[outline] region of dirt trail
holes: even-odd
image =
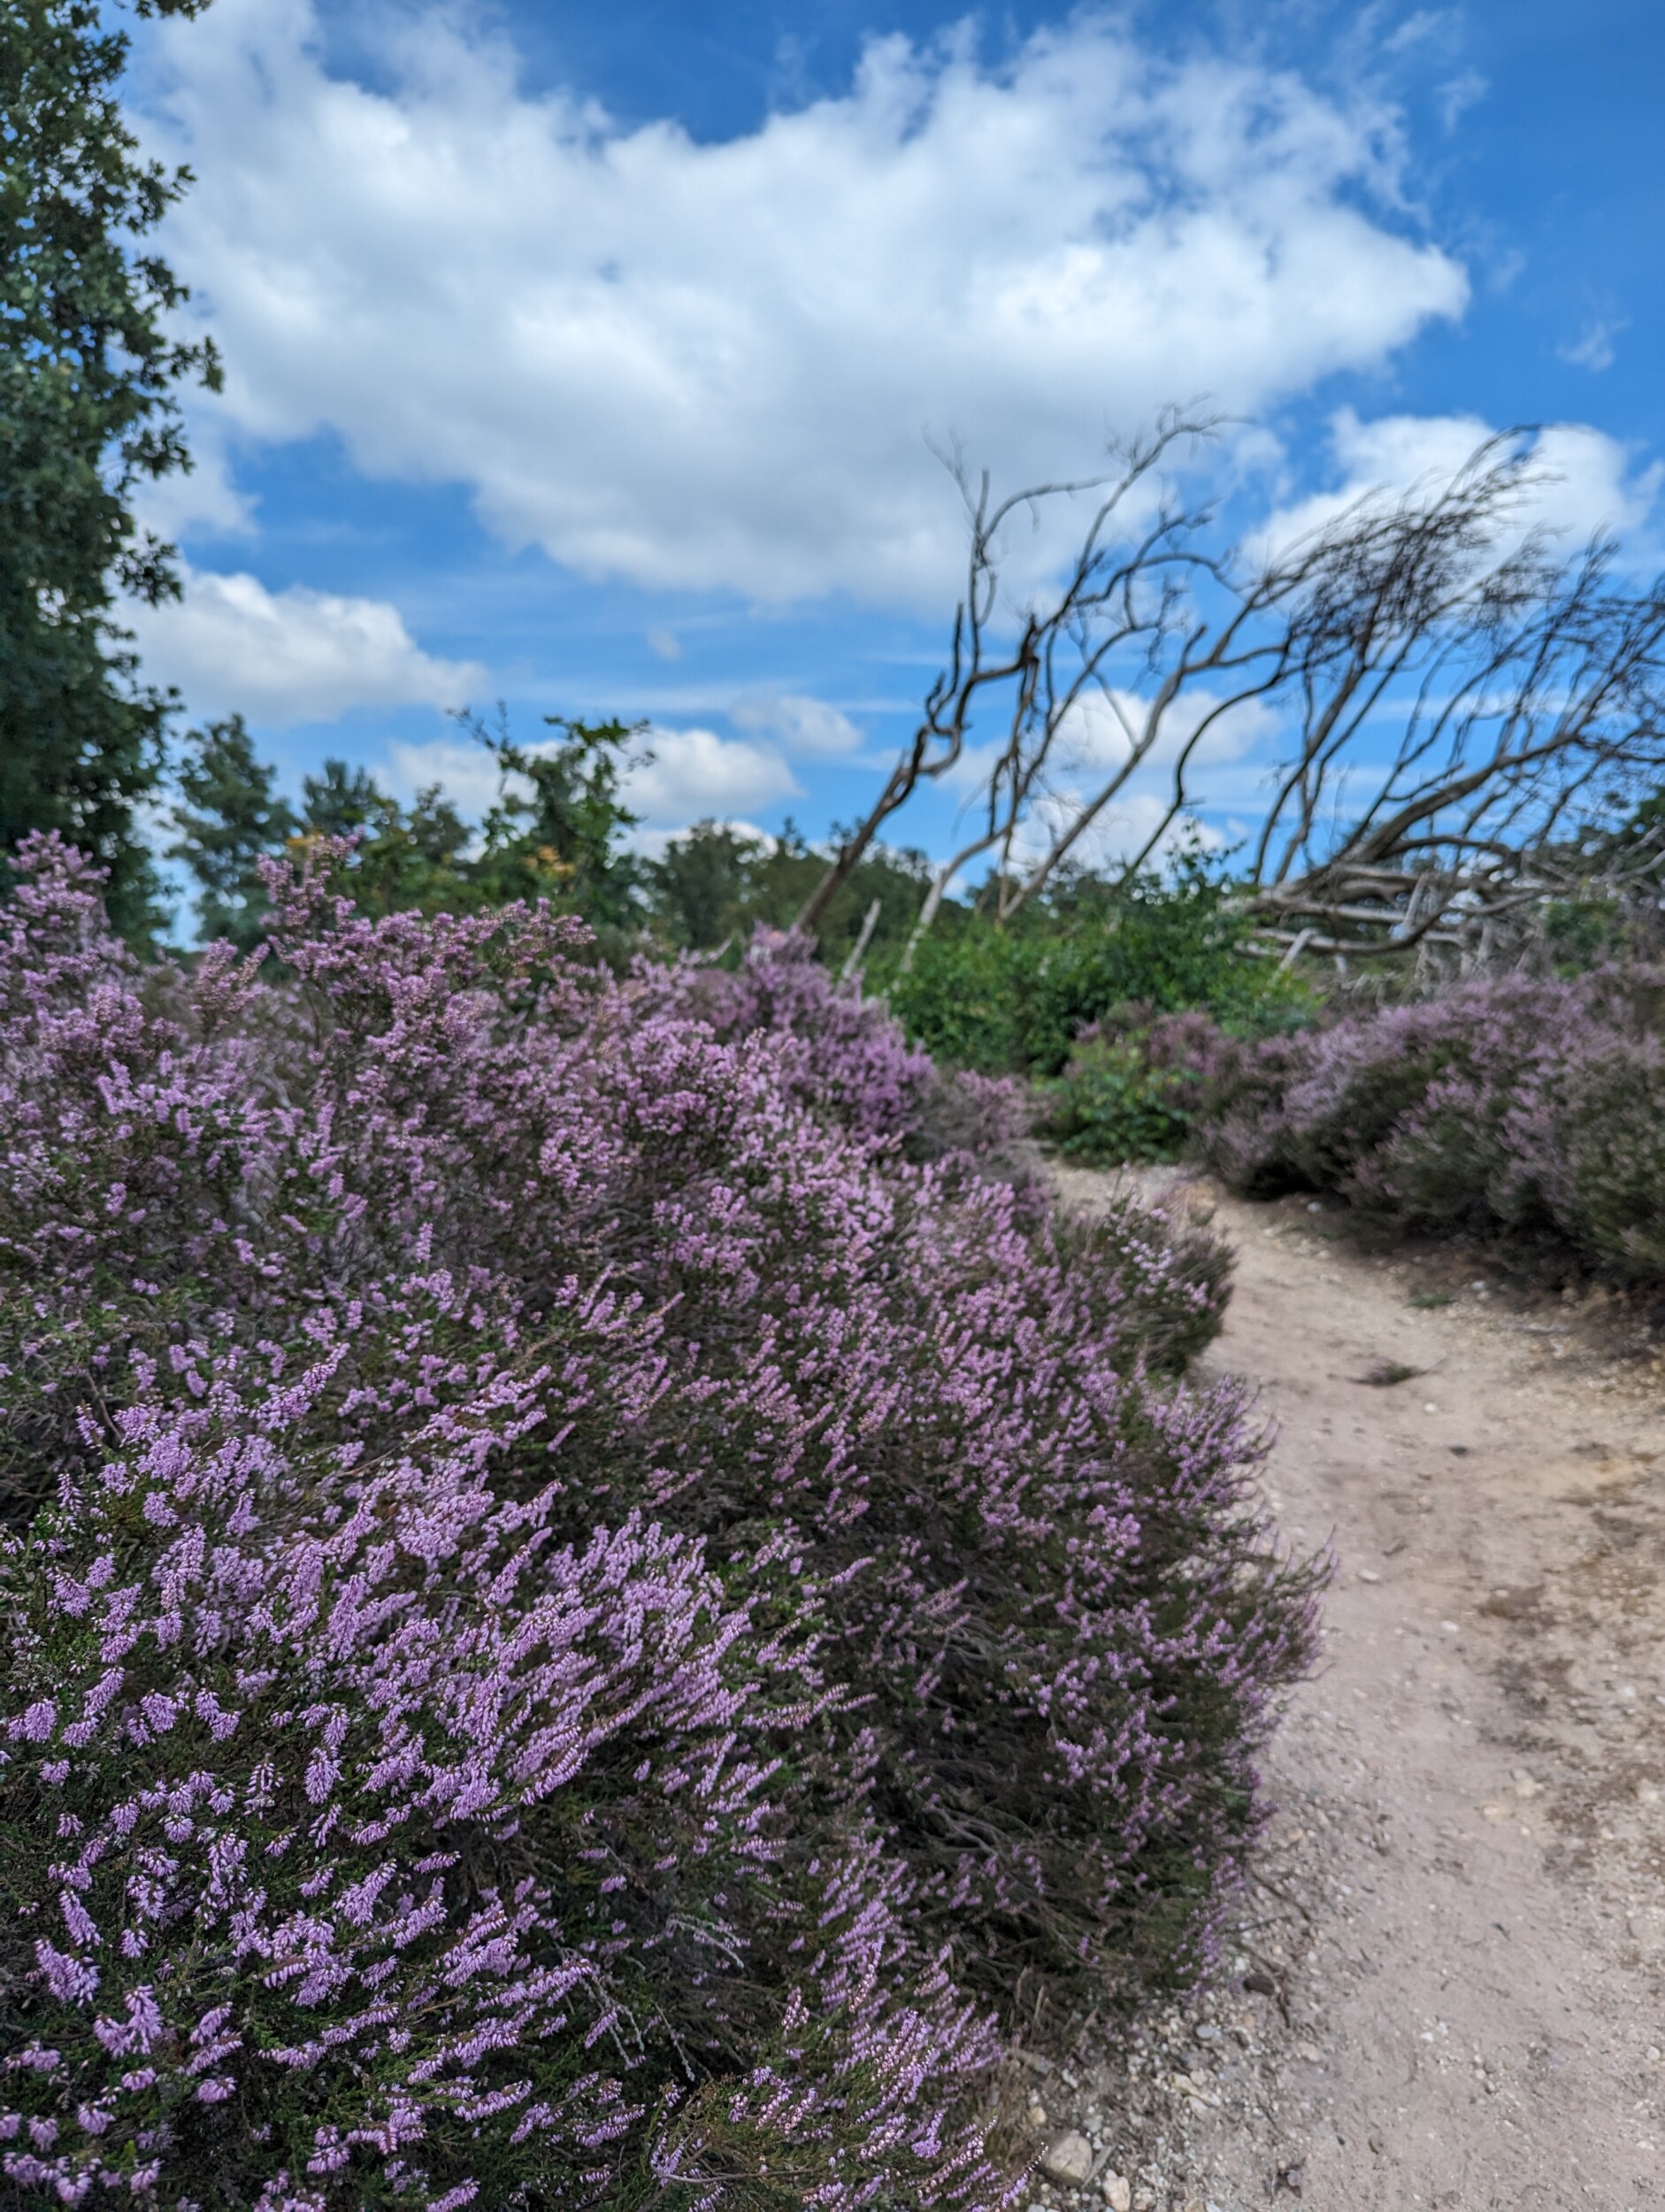
[[[1601,1312],[1476,1286],[1485,1268],[1446,1256],[1370,1258],[1334,1237],[1332,1216],[1293,1202],[1252,1207],[1170,1177],[1172,1210],[1209,1215],[1239,1256],[1229,1324],[1207,1365],[1253,1379],[1281,1432],[1266,1479],[1281,1524],[1298,1541],[1333,1539],[1339,1558],[1321,1676],[1295,1695],[1267,1766],[1278,1811],[1222,1987],[1095,2078],[1040,2078],[1032,2118],[1043,2131],[1075,2124],[1093,2139],[1096,2170],[1086,2189],[1039,2188],[1039,2200],[1229,2212],[1297,2198],[1317,2212],[1531,2212],[1561,2207],[1634,2212],[1665,2201],[1665,1374]],[[1110,1179],[1064,1170],[1067,1195],[1091,1206]],[[1420,1371],[1385,1386],[1358,1380],[1381,1362]]]

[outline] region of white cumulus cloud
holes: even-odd
[[[1137,853],[1167,815],[1178,756],[1206,719],[1209,722],[1190,755],[1186,778],[1187,803],[1212,810],[1229,801],[1250,800],[1262,789],[1280,726],[1279,717],[1262,701],[1249,698],[1222,708],[1219,694],[1200,689],[1178,700],[1165,717],[1160,739],[1077,843],[1073,856],[1093,866],[1111,864]],[[1020,858],[1032,860],[1100,795],[1130,757],[1130,732],[1141,732],[1150,702],[1133,691],[1118,689],[1111,695],[1087,694],[1064,719],[1055,741],[1044,790],[1014,849]],[[992,743],[969,749],[946,782],[963,798],[966,843],[982,826],[982,797],[1001,748]],[[1196,826],[1189,816],[1162,849]]]
[[[274,593],[251,574],[195,571],[182,570],[183,596],[178,603],[128,610],[147,679],[178,687],[190,712],[203,716],[239,710],[257,722],[281,726],[331,719],[355,706],[405,704],[461,705],[486,682],[480,666],[434,658],[415,643],[397,610],[387,602],[323,593],[298,587]]]
[[[1267,526],[1266,538],[1283,544],[1322,526],[1349,506],[1377,493],[1393,495],[1444,487],[1497,428],[1477,416],[1391,416],[1367,421],[1344,408],[1330,422],[1334,487],[1285,509]],[[1572,549],[1599,532],[1637,534],[1649,523],[1663,474],[1658,464],[1638,470],[1631,452],[1619,441],[1586,425],[1551,425],[1537,435],[1533,468],[1541,479],[1517,510],[1520,526],[1546,526]]]
[[[1170,820],[1166,794],[1151,788],[1130,787],[1082,833],[1069,856],[1078,865],[1107,872],[1121,868],[1150,849],[1146,864],[1156,868],[1193,841],[1217,851],[1224,842],[1221,833],[1194,815],[1185,814]],[[1033,865],[1045,857],[1051,839],[1074,819],[1066,800],[1048,801],[1015,846],[1017,865]],[[968,872],[974,880],[978,870]]]
[[[624,795],[649,826],[680,826],[704,817],[729,820],[795,795],[800,789],[786,761],[776,752],[746,741],[727,740],[705,728],[671,729],[654,727],[646,734],[647,757],[633,768],[624,781]]]
[[[431,787],[440,786],[466,820],[478,823],[500,795],[503,780],[495,760],[487,748],[448,737],[422,741],[396,740],[389,745],[375,773],[394,795],[407,802]],[[519,779],[510,779],[511,785],[526,796],[530,793]],[[535,743],[526,749],[535,751],[541,749]]]
[[[951,591],[962,554],[961,517],[922,434],[956,438],[1009,483],[1071,472],[1165,403],[1203,393],[1231,412],[1253,412],[1339,370],[1377,365],[1431,319],[1459,315],[1468,295],[1462,268],[1397,216],[1392,116],[1328,99],[1291,75],[1200,54],[1172,63],[1143,48],[1118,18],[1089,11],[1034,35],[999,66],[979,61],[969,32],[923,49],[897,35],[873,40],[850,87],[721,143],[696,142],[670,121],[624,127],[571,94],[526,92],[510,49],[440,9],[388,43],[374,87],[331,77],[319,57],[312,0],[222,0],[203,20],[157,34],[169,85],[152,127],[200,180],[169,225],[167,244],[225,351],[227,416],[239,436],[286,441],[332,430],[368,473],[467,484],[488,527],[579,571],[658,587],[733,588],[771,602],[841,589],[868,603]]]

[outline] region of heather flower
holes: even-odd
[[[1210,1161],[1239,1187],[1262,1193],[1291,1188],[1333,1188],[1361,1210],[1416,1229],[1541,1237],[1623,1277],[1665,1271],[1665,1041],[1658,1031],[1659,977],[1648,970],[1612,968],[1569,981],[1517,976],[1463,985],[1431,1000],[1347,1018],[1305,1034],[1238,1048],[1210,1100],[1202,1141]]]
[[[1199,1970],[1257,1816],[1253,1761],[1272,1694],[1310,1653],[1312,1575],[1281,1557],[1247,1486],[1259,1444],[1237,1391],[1186,1389],[1176,1373],[1219,1322],[1222,1256],[1132,1205],[1090,1226],[1055,1222],[1006,1158],[1019,1136],[1005,1092],[954,1093],[872,1005],[842,995],[794,944],[756,946],[737,979],[688,967],[613,977],[589,958],[581,926],[530,906],[475,918],[360,917],[313,872],[272,872],[273,971],[219,953],[193,968],[140,972],[107,935],[87,870],[42,838],[0,915],[0,1502],[11,1642],[0,1686],[6,1957],[19,2046],[52,2057],[0,2076],[4,2168],[15,2188],[66,2200],[114,2185],[166,2207],[639,2203],[646,2177],[681,2204],[986,2206],[1005,2200],[973,2119],[1010,1992],[1133,2004],[1153,1981]]]

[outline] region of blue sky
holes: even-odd
[[[1239,419],[1212,464],[1245,521],[1442,466],[1492,426],[1554,423],[1552,518],[1573,534],[1609,523],[1648,557],[1665,422],[1660,378],[1665,12],[1645,0],[1494,0],[1465,9],[1292,4],[963,11],[910,0],[755,4],[363,4],[357,0],[219,0],[197,22],[142,28],[131,91],[143,132],[198,176],[165,242],[226,357],[226,395],[190,409],[199,469],[155,503],[188,564],[185,603],[140,624],[145,664],[201,717],[241,707],[291,788],[329,752],[364,761],[402,793],[437,776],[477,805],[485,786],[443,709],[503,699],[526,735],[544,712],[648,719],[655,757],[633,787],[650,840],[705,813],[776,827],[788,813],[813,834],[858,810],[917,704],[946,641],[963,542],[955,492],[925,442],[955,438],[1004,486],[1081,471],[1167,402],[1205,397]],[[1224,747],[1206,798],[1222,823],[1252,804],[1262,732]],[[899,832],[940,852],[965,790],[936,794]]]

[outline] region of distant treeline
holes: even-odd
[[[279,795],[274,769],[259,759],[241,717],[212,724],[187,739],[169,855],[195,885],[196,928],[203,942],[224,938],[247,950],[263,939],[268,910],[261,865],[311,839],[351,840],[352,850],[334,863],[363,911],[480,912],[528,896],[584,916],[610,951],[648,937],[666,949],[711,951],[748,943],[757,926],[788,929],[825,872],[825,861],[789,823],[772,837],[706,820],[673,837],[656,857],[632,849],[626,835],[639,822],[621,795],[622,775],[641,733],[618,722],[552,721],[554,742],[518,743],[503,722],[464,716],[462,725],[490,757],[499,774],[498,794],[480,825],[471,824],[437,783],[402,803],[362,767],[331,759],[303,782],[298,806]],[[879,909],[865,938],[871,957],[894,956],[906,941],[931,881],[925,854],[877,847],[840,887],[817,933],[824,956],[840,963],[856,942],[874,901]]]

